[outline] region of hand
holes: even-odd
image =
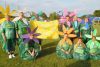
[[[4,41],[6,42],[6,37],[4,37]]]
[[[65,54],[69,54],[69,52],[67,51],[65,51]]]
[[[33,52],[32,51],[31,56],[35,56],[35,52]]]
[[[93,54],[89,54],[93,56],[96,54],[92,53]]]
[[[16,38],[19,38],[18,34],[17,36],[16,34]]]

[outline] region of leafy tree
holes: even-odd
[[[94,16],[99,17],[100,17],[100,10],[95,10],[94,12]]]
[[[54,12],[50,14],[49,19],[50,20],[54,20],[59,19],[59,15],[55,12]]]

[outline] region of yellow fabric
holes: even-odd
[[[37,33],[41,33],[40,37],[39,35],[38,38],[45,39],[58,39],[59,38],[58,29],[58,21],[56,20],[48,22],[37,21],[35,20],[33,21],[31,21],[30,24],[31,29],[33,29],[38,26]]]
[[[4,18],[2,19],[0,19],[0,24],[1,24],[7,19]]]

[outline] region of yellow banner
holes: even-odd
[[[33,29],[38,26],[38,28],[36,32],[38,33],[42,33],[41,34],[38,38],[45,39],[58,39],[59,38],[58,29],[58,21],[56,20],[48,22],[37,21],[35,20],[33,21],[31,21],[30,24],[31,29]]]

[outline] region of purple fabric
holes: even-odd
[[[32,32],[31,31],[31,30],[28,26],[27,29],[28,33]]]
[[[24,40],[24,43],[28,43],[30,40],[31,39],[27,38]]]
[[[37,38],[33,38],[33,41],[39,43],[39,40]]]
[[[20,37],[24,38],[29,38],[29,35],[27,34],[25,34]]]
[[[38,28],[37,26],[32,32],[31,30],[31,34],[34,34]]]
[[[24,42],[25,43],[27,43],[31,40],[33,40],[35,42],[39,43],[39,41],[36,37],[42,34],[38,33],[35,33],[38,27],[36,27],[32,32],[31,29],[29,27],[27,28],[28,34],[26,34],[22,35],[21,37],[25,39]],[[30,35],[29,34],[32,34],[33,35],[33,39],[31,39],[30,39]]]

